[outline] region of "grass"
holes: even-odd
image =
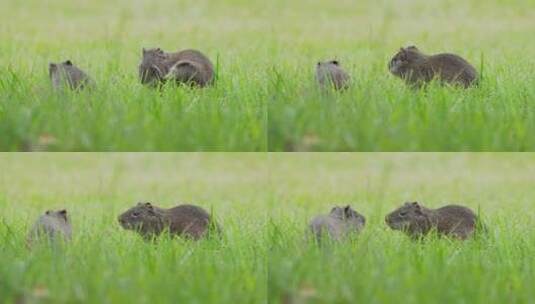
[[[534,237],[532,232],[534,191],[532,177],[535,171],[535,160],[531,154],[380,154],[333,154],[272,155],[270,159],[273,191],[269,224],[270,248],[268,258],[269,277],[268,288],[271,303],[531,303],[535,295],[532,286],[535,268],[532,257],[535,252]],[[436,207],[451,203],[464,204],[479,212],[489,231],[477,238],[463,242],[431,235],[422,242],[415,242],[401,232],[389,230],[384,222],[384,216],[404,202],[416,200],[429,207]],[[333,205],[348,204],[366,216],[367,222],[364,232],[349,241],[320,247],[304,241],[306,225],[314,215],[328,213]]]
[[[257,40],[256,29],[264,23],[248,10],[251,6],[188,1],[166,1],[155,4],[149,1],[117,1],[112,5],[105,1],[87,1],[83,3],[71,3],[67,1],[54,1],[44,4],[38,1],[23,2],[8,0],[0,3],[0,15],[6,22],[0,32],[0,64],[3,68],[0,77],[0,151],[32,150],[69,151],[265,151],[267,142],[266,131],[266,91],[264,70],[268,60],[270,39]],[[160,92],[144,87],[139,83],[137,71],[142,48],[158,46],[168,51],[189,48],[198,48],[210,57],[216,67],[217,81],[214,87],[203,90],[169,87]],[[52,90],[48,74],[48,63],[61,61],[70,59],[96,80],[97,90],[81,94],[57,94]]]
[[[0,240],[2,244],[0,271],[0,299],[6,303],[280,303],[400,303],[486,303],[530,303],[535,295],[530,283],[535,279],[533,221],[535,158],[534,154],[470,153],[338,153],[252,154],[210,153],[164,154],[93,153],[89,154],[0,154]],[[223,227],[225,237],[192,242],[162,236],[156,243],[145,242],[137,234],[121,229],[116,216],[137,202],[148,200],[165,208],[181,202],[193,202],[211,210]],[[416,200],[428,207],[436,207],[451,203],[463,204],[477,211],[488,229],[485,234],[464,242],[432,235],[421,242],[415,242],[401,232],[389,230],[384,223],[384,215],[408,200]],[[312,216],[329,212],[332,205],[349,204],[366,217],[367,223],[363,233],[346,242],[318,247],[304,240],[307,225]],[[25,245],[25,236],[32,223],[44,210],[68,208],[73,224],[73,241],[64,247],[38,247],[28,251]]]
[[[534,101],[535,61],[529,54],[535,52],[535,44],[528,39],[534,25],[533,2],[529,1],[412,1],[361,1],[357,4],[353,1],[343,1],[333,5],[318,1],[311,2],[295,1],[282,7],[276,22],[283,31],[277,31],[277,36],[284,46],[274,57],[277,73],[285,77],[272,82],[270,88],[268,150],[273,151],[294,150],[311,151],[526,151],[535,149],[535,141],[529,134],[535,130]],[[428,54],[447,52],[457,53],[473,64],[483,77],[479,87],[467,90],[432,85],[428,90],[411,90],[399,79],[389,73],[387,63],[401,46],[415,45]],[[321,95],[314,85],[313,72],[315,61],[337,58],[354,79],[351,89],[341,94]]]
[[[69,154],[18,154],[0,154],[0,207],[0,239],[2,243],[0,273],[0,298],[3,303],[265,303],[267,274],[266,259],[267,238],[265,233],[266,195],[261,192],[265,176],[262,162],[255,155],[211,154]],[[178,202],[192,202],[212,211],[224,229],[224,237],[193,242],[162,236],[157,242],[149,243],[131,231],[122,230],[117,221],[117,215],[141,200],[150,200],[162,207],[174,206]],[[25,245],[26,234],[37,217],[46,210],[68,208],[73,226],[73,241],[66,246],[57,248],[41,246],[28,250]]]
[[[463,2],[414,0],[404,1],[338,1],[336,5],[323,1],[277,1],[267,4],[262,1],[160,1],[156,4],[148,1],[116,1],[113,5],[101,0],[73,4],[63,0],[47,2],[5,0],[0,5],[0,16],[4,22],[0,34],[0,64],[3,68],[0,74],[0,149],[10,151],[25,150],[82,151],[285,151],[527,151],[535,149],[535,117],[534,60],[535,44],[531,39],[535,16],[533,1],[476,0]],[[480,86],[469,90],[435,86],[423,91],[409,90],[401,80],[389,74],[386,65],[399,47],[414,44],[427,53],[454,52],[471,61],[483,77]],[[216,87],[202,90],[169,87],[161,93],[141,86],[136,76],[142,47],[155,46],[168,50],[197,47],[207,53],[217,66]],[[69,58],[96,79],[98,87],[94,92],[61,96],[53,93],[47,75],[47,63]],[[347,92],[325,96],[317,90],[313,76],[316,61],[337,58],[352,76],[353,85]]]

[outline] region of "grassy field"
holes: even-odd
[[[302,154],[25,154],[0,154],[0,240],[2,244],[0,270],[0,298],[2,303],[167,303],[399,303],[400,299],[405,303],[530,303],[535,296],[531,283],[534,279],[535,238],[533,232],[535,190],[532,185],[535,172],[535,154],[346,154],[342,153]],[[149,200],[166,207],[182,202],[195,202],[214,212],[225,231],[223,239],[209,239],[194,243],[163,237],[156,243],[147,243],[131,231],[124,231],[117,223],[117,215],[140,200]],[[488,229],[487,234],[465,242],[431,236],[423,242],[414,242],[402,233],[389,230],[384,223],[384,215],[407,200],[417,200],[430,208],[450,203],[464,204],[479,212]],[[305,241],[304,236],[308,221],[315,215],[328,212],[336,204],[349,204],[368,218],[363,234],[347,242],[318,247]],[[37,216],[46,210],[67,208],[71,215],[74,234],[72,242],[62,250],[40,246],[28,251],[25,245],[26,233]]]
[[[212,1],[116,1],[112,4],[103,0],[76,2],[57,0],[46,2],[5,0],[0,3],[0,17],[4,20],[0,35],[0,150],[125,151],[271,151],[294,150],[335,151],[522,151],[535,149],[535,89],[535,59],[535,43],[531,38],[535,24],[535,4],[531,1],[476,0],[464,1],[339,1],[334,5],[327,1]],[[469,59],[483,76],[480,87],[464,90],[433,86],[425,91],[412,91],[387,71],[387,62],[399,47],[414,44],[427,53],[453,52]],[[217,85],[202,91],[170,87],[159,92],[142,87],[136,76],[142,47],[159,46],[168,51],[189,47],[201,49],[211,57],[217,68]],[[47,63],[70,59],[95,78],[98,86],[92,93],[59,95],[53,92],[47,75]],[[343,94],[323,95],[316,88],[313,75],[316,61],[337,58],[353,77],[353,87]]]
[[[535,171],[535,154],[333,154],[314,154],[270,155],[270,172],[272,188],[271,209],[268,227],[271,243],[268,258],[269,278],[268,289],[271,303],[532,303],[535,296],[532,283],[535,279],[535,265],[533,261],[535,250],[533,228],[535,201],[533,178]],[[417,200],[429,207],[437,207],[449,203],[464,204],[479,211],[488,229],[488,233],[476,239],[463,242],[443,238],[431,237],[422,242],[414,242],[402,233],[389,230],[384,222],[384,216],[404,202]],[[351,241],[321,248],[303,241],[306,224],[315,215],[328,213],[333,205],[348,203],[367,217],[367,225],[363,233]]]
[[[535,26],[535,1],[439,1],[409,0],[402,1],[337,1],[335,5],[326,1],[293,1],[280,6],[273,23],[278,42],[281,49],[273,54],[274,70],[278,76],[270,84],[268,147],[270,151],[294,150],[341,151],[520,151],[535,149],[535,138],[529,135],[535,132],[535,60],[531,54],[535,54],[535,43],[530,37]],[[472,63],[482,74],[481,86],[467,90],[433,86],[427,90],[415,91],[406,87],[402,81],[389,73],[386,65],[400,46],[415,45],[427,53],[453,52],[462,56]],[[313,75],[315,61],[337,58],[353,77],[353,87],[345,93],[324,96],[315,89]]]
[[[259,40],[257,30],[268,25],[269,19],[256,16],[260,2],[255,4],[226,2],[217,4],[210,1],[161,1],[157,3],[149,1],[72,1],[56,0],[47,2],[6,0],[0,2],[0,17],[5,20],[0,31],[0,142],[0,150],[9,151],[28,149],[72,151],[265,151],[267,142],[266,121],[266,68],[271,61],[269,55],[275,42],[267,36]],[[186,48],[197,48],[205,52],[213,61],[217,71],[217,83],[215,87],[204,90],[170,87],[160,92],[143,87],[138,81],[138,68],[142,47],[157,47],[170,51]],[[69,58],[97,81],[97,88],[94,92],[60,95],[53,92],[48,76],[48,63],[63,61]]]
[[[261,191],[265,186],[265,157],[257,155],[221,154],[44,154],[0,154],[0,261],[0,302],[7,303],[265,303],[267,274],[266,259],[267,238],[265,224],[267,194]],[[213,212],[225,230],[222,240],[210,239],[194,243],[162,237],[157,243],[147,243],[131,231],[122,230],[117,221],[117,215],[141,200],[150,200],[163,207],[173,206],[179,202],[194,202]],[[39,246],[31,251],[25,247],[26,233],[37,217],[46,210],[68,208],[73,225],[73,240],[63,251]]]

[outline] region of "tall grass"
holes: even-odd
[[[535,193],[531,184],[531,177],[535,170],[533,154],[384,154],[380,153],[364,154],[322,153],[320,154],[272,155],[270,159],[273,184],[268,231],[270,243],[268,258],[268,291],[270,303],[531,303],[535,294],[531,287],[535,268],[532,257],[535,252],[532,222]],[[414,241],[402,232],[390,230],[384,222],[385,215],[404,202],[415,200],[431,208],[452,204],[463,204],[478,212],[487,230],[473,239],[462,241],[430,235],[421,241]],[[367,218],[366,226],[362,233],[346,242],[317,245],[306,241],[305,234],[309,221],[316,215],[328,213],[333,206],[349,204]]]
[[[241,9],[229,3],[220,4],[166,1],[157,5],[148,1],[121,1],[111,4],[104,1],[92,1],[81,4],[64,1],[53,1],[44,5],[38,1],[20,2],[7,0],[0,4],[0,15],[6,22],[0,31],[0,64],[3,68],[0,76],[0,149],[5,151],[30,150],[73,151],[263,151],[267,150],[265,72],[269,39],[258,40],[255,30],[264,22],[246,10],[251,4]],[[142,47],[157,47],[170,51],[194,47],[206,53],[213,62],[216,69],[217,81],[214,87],[201,90],[170,86],[161,91],[145,88],[139,83],[137,67],[140,61]],[[48,74],[48,63],[61,61],[69,59],[96,80],[97,89],[79,94],[57,94],[52,90]]]
[[[533,150],[535,143],[529,134],[535,131],[533,105],[535,98],[533,69],[535,62],[530,54],[535,50],[535,45],[527,38],[534,25],[533,3],[524,1],[396,1],[359,1],[339,1],[334,5],[319,1],[312,2],[295,1],[282,7],[277,18],[277,39],[281,42],[279,51],[274,53],[277,74],[285,77],[270,83],[268,138],[270,151],[296,150],[305,151],[521,151]],[[399,79],[388,73],[387,64],[400,46],[417,45],[425,54],[456,53],[469,61],[479,70],[482,81],[478,87],[465,90],[434,85],[426,90],[411,90]],[[316,61],[337,58],[352,77],[352,87],[346,92],[324,96],[316,88],[313,76]]]
[[[1,245],[0,258],[0,303],[262,303],[267,299],[266,235],[265,231],[265,194],[259,191],[264,185],[265,176],[262,162],[254,155],[188,154],[66,154],[17,154],[0,155],[0,241]],[[145,241],[137,234],[120,227],[116,217],[138,201],[151,201],[155,205],[167,208],[182,203],[198,204],[214,215],[223,230],[222,236],[194,242],[164,235],[152,242]],[[38,243],[30,248],[26,248],[26,235],[34,221],[47,209],[67,208],[73,227],[73,240],[64,246],[48,246]]]
[[[399,232],[388,231],[382,222],[370,222],[363,233],[350,242],[320,246],[303,241],[303,223],[280,220],[277,228],[271,228],[271,249],[269,253],[269,289],[270,303],[350,303],[474,303],[529,303],[535,295],[530,285],[535,271],[532,259],[534,238],[529,224],[533,217],[515,215],[514,220],[522,223],[511,224],[511,218],[493,217],[486,221],[492,228],[489,234],[465,242],[430,236],[419,242],[413,240]]]
[[[518,153],[371,153],[213,154],[209,153],[163,154],[94,153],[88,154],[0,154],[0,261],[0,299],[8,303],[26,302],[65,303],[121,302],[256,303],[396,303],[400,301],[411,303],[433,302],[476,303],[530,302],[534,295],[531,286],[534,271],[533,256],[535,252],[533,230],[535,155]],[[139,201],[152,201],[156,206],[169,207],[182,202],[195,203],[209,210],[223,227],[223,237],[193,242],[163,236],[154,242],[146,242],[138,235],[119,226],[116,216]],[[415,242],[399,231],[392,231],[384,224],[384,216],[405,201],[418,201],[426,207],[434,208],[452,203],[466,205],[478,213],[487,229],[475,238],[463,242],[433,235],[420,242]],[[305,231],[312,216],[327,213],[333,206],[347,204],[366,216],[367,223],[363,233],[346,242],[329,244],[319,247],[305,241]],[[25,236],[34,220],[46,209],[68,209],[73,225],[73,241],[64,247],[26,247]]]
[[[217,1],[130,1],[73,3],[62,0],[46,2],[5,0],[0,5],[0,17],[5,21],[0,31],[0,100],[0,150],[39,149],[57,151],[273,151],[292,150],[335,151],[525,151],[535,148],[534,133],[534,43],[531,39],[535,7],[530,1],[397,1],[338,1],[336,5],[323,1]],[[480,87],[464,90],[434,86],[425,91],[412,91],[387,71],[386,64],[399,47],[414,44],[427,53],[454,52],[469,60],[480,72],[482,79]],[[159,92],[140,86],[136,72],[142,48],[155,46],[169,51],[186,48],[197,48],[207,53],[217,67],[216,87],[203,90],[171,87]],[[53,93],[47,75],[47,63],[70,59],[96,79],[98,88],[93,92],[60,96]],[[316,61],[337,58],[352,76],[353,88],[342,94],[324,96],[317,90],[313,76]]]
[[[199,242],[191,242],[163,237],[153,242],[145,242],[141,237],[121,230],[110,222],[98,224],[89,224],[79,227],[72,242],[63,247],[45,246],[35,246],[29,251],[25,246],[24,237],[26,230],[21,227],[8,227],[5,223],[0,230],[0,238],[3,244],[2,257],[6,262],[0,268],[1,277],[0,292],[4,303],[36,302],[63,303],[81,302],[88,303],[104,302],[111,303],[172,303],[176,302],[199,303],[230,303],[237,301],[260,304],[265,298],[265,283],[266,274],[264,245],[259,233],[241,233],[234,228],[242,223],[226,223],[225,230],[230,236],[221,240],[210,239]]]

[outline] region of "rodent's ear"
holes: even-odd
[[[408,46],[407,49],[416,50],[418,50],[416,46],[412,45],[410,46]]]
[[[412,201],[411,206],[413,206],[417,214],[421,214],[421,206],[417,203],[419,202],[413,202]]]
[[[344,213],[346,217],[351,217],[352,215],[352,210],[350,206],[351,205],[348,205],[344,207]]]
[[[66,221],[67,219],[67,211],[68,210],[64,209],[62,210],[61,210],[58,212],[60,216],[62,216]]]
[[[154,209],[150,202],[149,202],[145,203],[145,205],[146,209],[149,214],[153,215],[155,214]]]
[[[52,212],[49,210],[48,210],[44,213],[47,215],[48,215]]]
[[[63,63],[65,63],[65,65],[71,66],[72,64],[73,63],[69,60],[67,60]]]
[[[318,61],[317,64],[317,66],[320,66],[321,64],[322,63]]]

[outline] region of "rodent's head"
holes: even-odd
[[[428,216],[424,212],[423,207],[416,202],[406,202],[404,205],[397,209],[392,212],[385,217],[385,221],[389,227],[395,230],[410,230],[412,226],[417,225],[424,223],[428,220]]]
[[[148,231],[152,231],[155,227],[159,227],[161,222],[161,217],[154,206],[148,202],[143,203],[139,202],[135,207],[131,208],[119,216],[118,219],[119,222],[124,229],[134,230],[146,232]]]
[[[414,63],[421,59],[424,55],[420,52],[416,46],[409,46],[405,48],[400,48],[399,52],[392,58],[388,65],[388,67],[391,73],[397,76],[405,75]]]
[[[350,205],[343,207],[336,206],[331,209],[330,216],[346,221],[355,223],[362,227],[364,226],[366,221],[364,216],[359,213],[350,207]]]
[[[166,72],[161,70],[160,63],[166,58],[164,51],[159,48],[154,48],[148,49],[142,48],[142,60],[139,66],[139,76],[141,80],[142,84],[149,85],[155,85],[164,78]]]
[[[51,210],[47,210],[43,216],[48,218],[52,218],[64,224],[69,224],[69,218],[67,212],[67,210],[63,209],[62,210],[56,211]]]
[[[337,60],[329,60],[331,61],[326,61],[320,62],[322,61],[317,62],[316,68],[319,69],[333,67],[333,66],[338,67],[340,66],[340,62]]]
[[[58,71],[68,69],[68,68],[73,66],[73,64],[71,60],[66,60],[66,61],[59,63],[49,63],[49,74],[50,76],[58,72]]]

